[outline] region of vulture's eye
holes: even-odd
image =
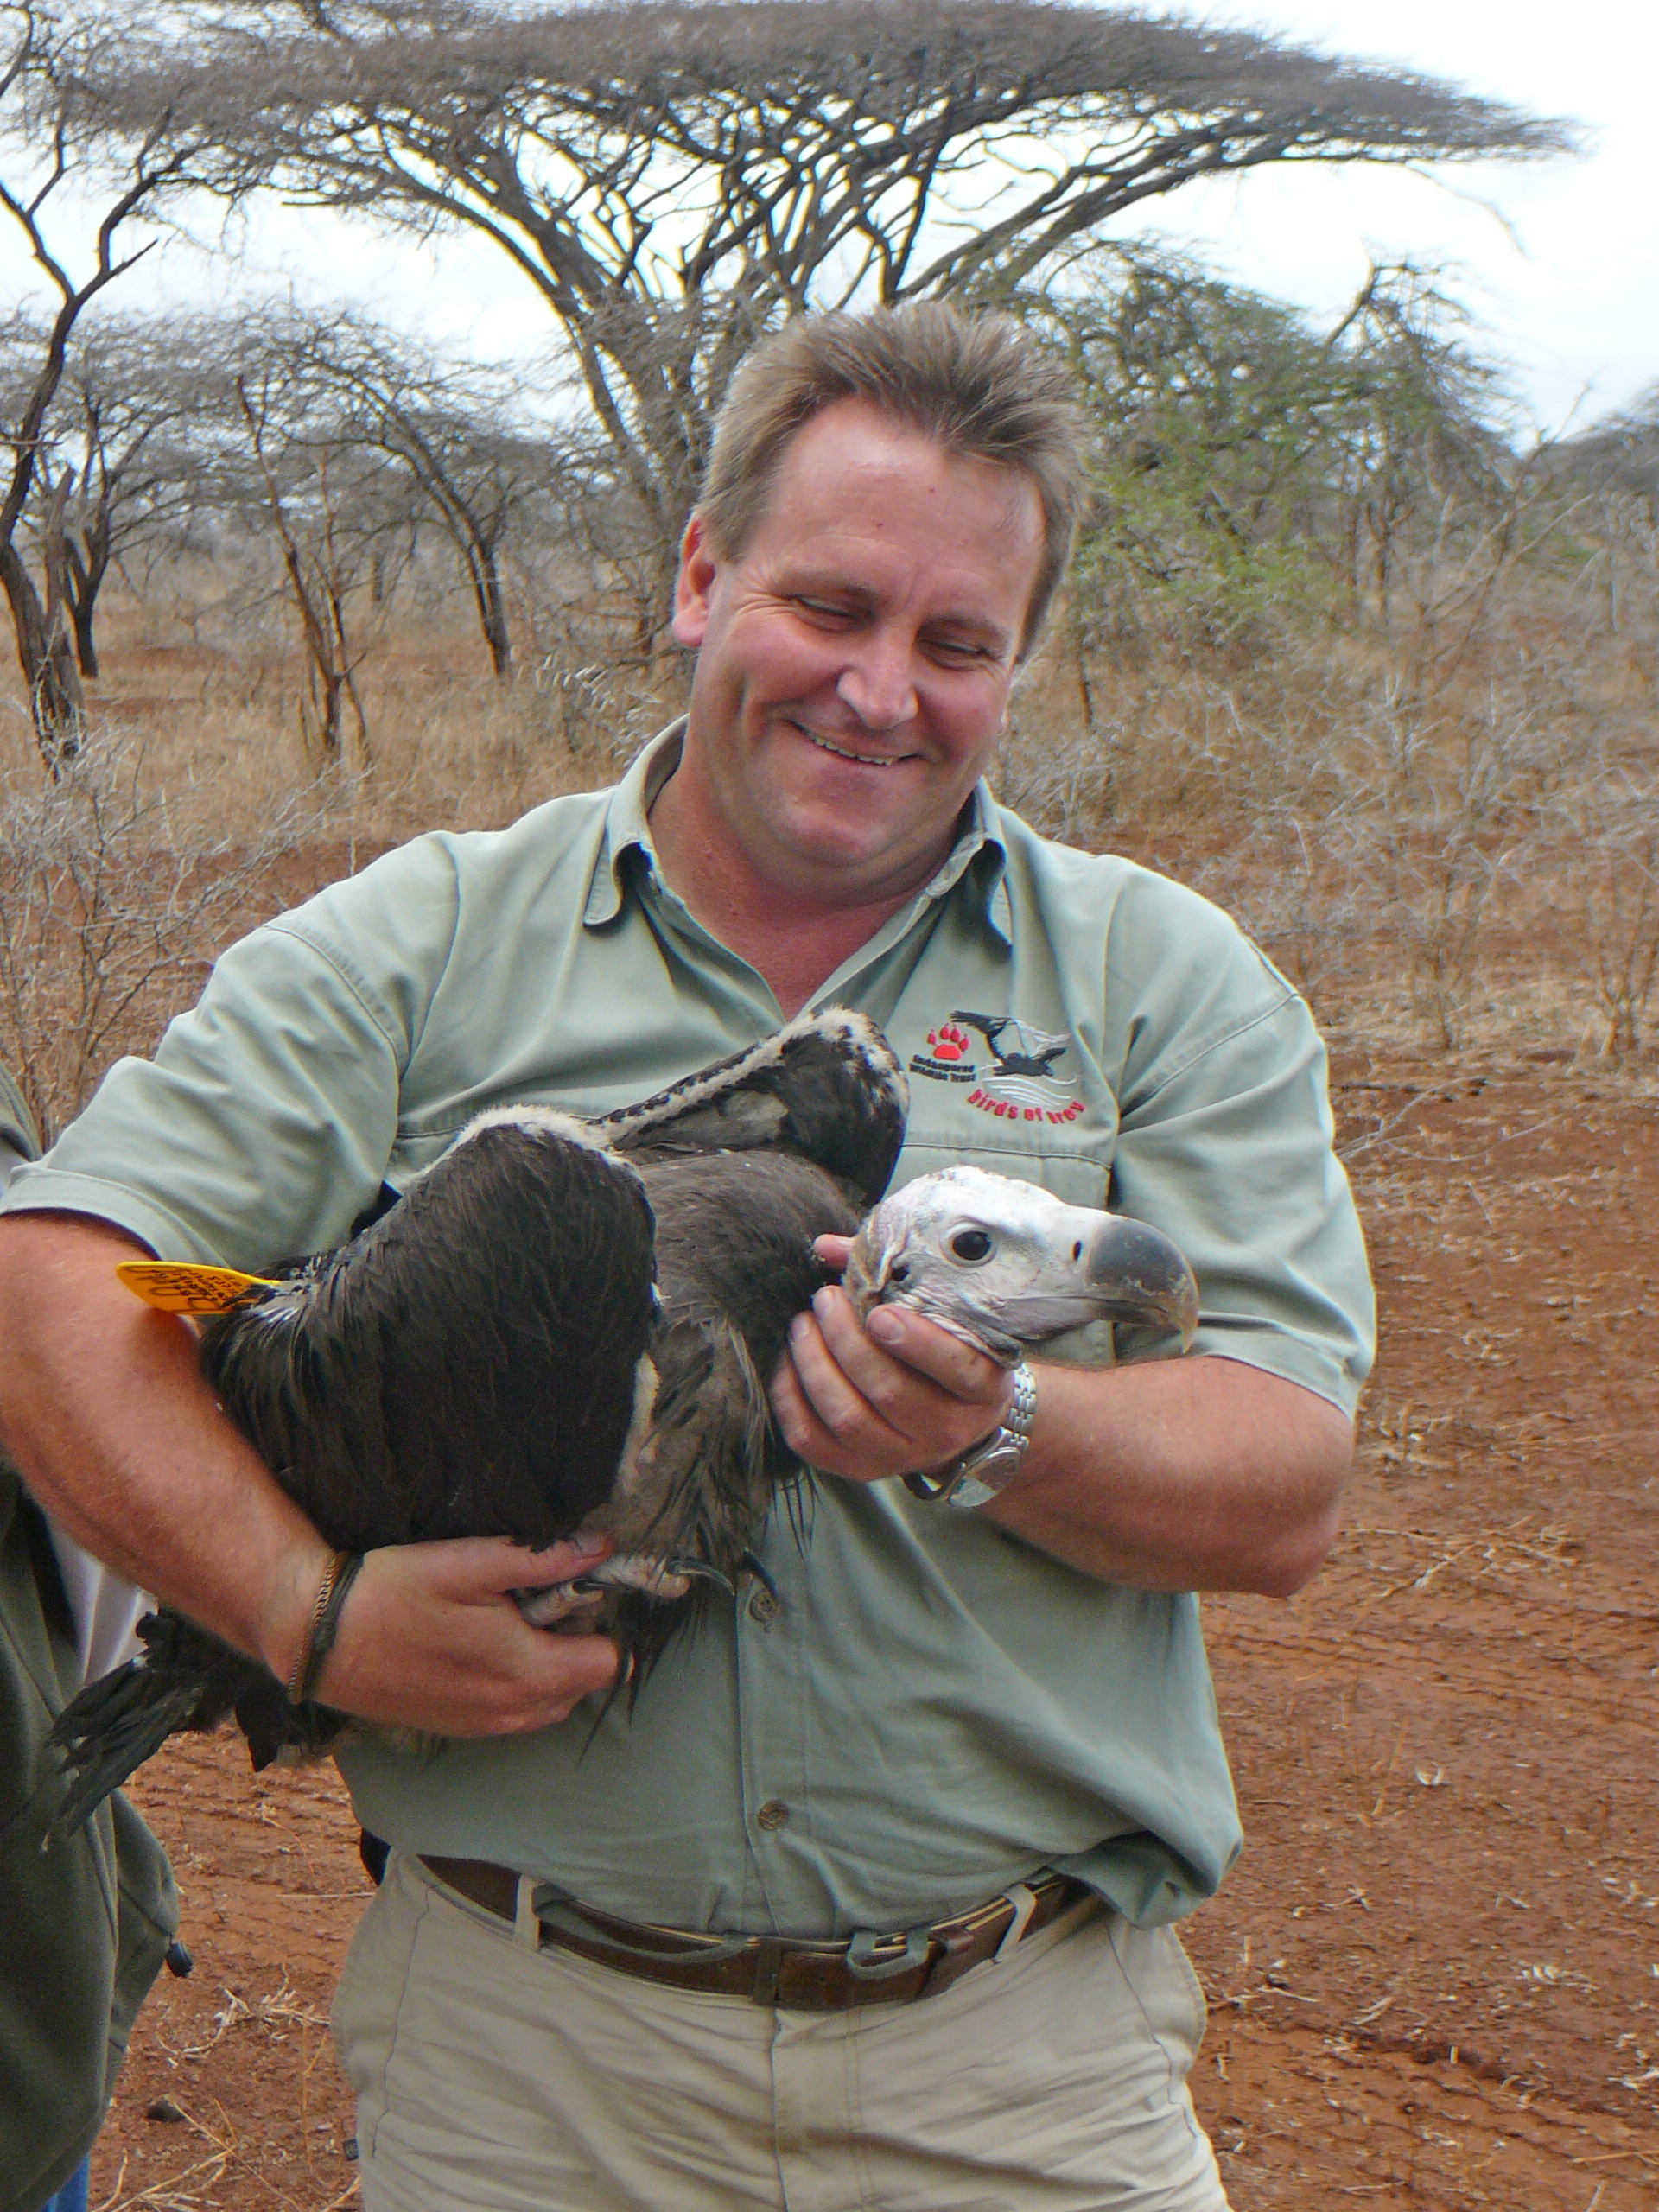
[[[950,1250],[956,1258],[969,1263],[976,1263],[988,1257],[993,1249],[993,1238],[988,1231],[981,1228],[965,1228],[956,1232],[950,1240]]]

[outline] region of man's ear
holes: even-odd
[[[686,527],[682,541],[671,632],[677,643],[691,651],[699,648],[706,633],[710,613],[710,597],[719,565],[709,546],[707,527],[700,514],[694,512]]]

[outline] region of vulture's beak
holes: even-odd
[[[1197,1281],[1184,1255],[1171,1240],[1147,1224],[1118,1216],[1108,1217],[1091,1240],[1085,1261],[1087,1281],[1103,1299],[1112,1320],[1157,1327],[1179,1333],[1184,1351],[1191,1345],[1199,1319],[1199,1297]]]

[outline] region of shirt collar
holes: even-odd
[[[586,926],[600,926],[614,919],[621,907],[626,884],[624,871],[629,854],[639,850],[653,869],[657,862],[647,820],[652,804],[678,764],[686,721],[680,716],[645,746],[613,790],[606,810],[604,835],[596,861],[583,915]]]
[[[622,909],[629,855],[639,851],[654,873],[658,867],[647,817],[652,803],[678,765],[686,721],[681,716],[646,745],[611,792],[605,817],[605,828],[583,913],[584,925],[594,928],[613,921]],[[1006,943],[1011,942],[1011,909],[1005,882],[1007,849],[997,804],[982,778],[970,794],[959,836],[944,861],[908,912],[910,918],[951,891],[970,871],[982,918]]]

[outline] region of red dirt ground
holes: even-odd
[[[1659,1126],[1651,1096],[1559,1068],[1449,1074],[1348,1065],[1337,1095],[1382,1283],[1385,1337],[1345,1537],[1322,1577],[1290,1605],[1233,1598],[1207,1606],[1214,1668],[1250,1842],[1238,1872],[1188,1931],[1212,2012],[1196,2090],[1239,2212],[1374,2201],[1452,2212],[1484,2204],[1538,2212],[1649,2212],[1659,2204],[1659,1865],[1655,1561]],[[350,2107],[323,2028],[330,1986],[366,1891],[345,1798],[330,1769],[254,1779],[236,1741],[176,1745],[141,1776],[134,1793],[175,1855],[195,1974],[161,1984],[142,2018],[95,2168],[95,2205],[319,2212],[353,2202]],[[186,2116],[170,2123],[144,2116],[164,2096]]]

